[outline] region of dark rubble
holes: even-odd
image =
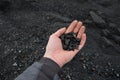
[[[58,29],[63,27],[67,27],[70,23],[72,20],[76,19],[83,22],[83,23],[86,27],[87,41],[84,48],[76,55],[74,59],[63,67],[62,70],[59,75],[61,76],[62,80],[120,80],[120,25],[120,1],[118,0],[63,0],[10,0],[0,0],[0,80],[12,80],[21,73],[29,66],[34,62],[40,59],[44,54],[46,45],[50,35]]]
[[[59,38],[61,38],[62,44],[64,50],[69,50],[67,51],[73,50],[73,52],[76,48],[77,50],[80,44],[80,39],[75,36],[77,36],[75,33],[71,32],[69,33],[64,34]]]

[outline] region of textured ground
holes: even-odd
[[[35,61],[40,59],[43,55],[45,51],[45,47],[50,34],[54,32],[58,29],[65,26],[67,27],[70,22],[75,19],[82,21],[83,21],[86,26],[87,40],[87,42],[85,46],[82,50],[82,51],[78,53],[74,59],[66,65],[65,65],[60,74],[62,80],[120,80],[120,25],[120,1],[118,0],[5,0],[1,0],[0,3],[0,80],[12,80],[18,75],[22,72]]]

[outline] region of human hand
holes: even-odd
[[[85,28],[86,27],[82,26],[82,22],[78,22],[77,20],[74,20],[66,30],[66,28],[62,28],[57,31],[50,36],[46,49],[46,51],[44,57],[45,57],[49,58],[55,62],[61,67],[68,62],[72,60],[72,59],[79,51],[80,50],[81,50],[84,45],[86,41],[86,34],[83,32],[85,32]],[[68,33],[71,32],[77,33],[77,38],[80,38],[81,40],[80,44],[78,49],[76,49],[73,51],[68,51],[63,49],[61,39],[59,37],[63,34]]]

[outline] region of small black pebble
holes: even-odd
[[[60,38],[62,42],[62,45],[64,50],[69,50],[67,51],[78,49],[80,43],[80,39],[76,37],[76,34],[72,32],[65,34],[63,34]]]

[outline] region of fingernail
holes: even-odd
[[[85,26],[82,26],[82,29],[85,29]]]
[[[82,21],[79,21],[79,23],[82,23]]]
[[[78,22],[78,20],[74,20],[74,22]]]
[[[82,22],[80,21],[77,23],[82,24]]]

